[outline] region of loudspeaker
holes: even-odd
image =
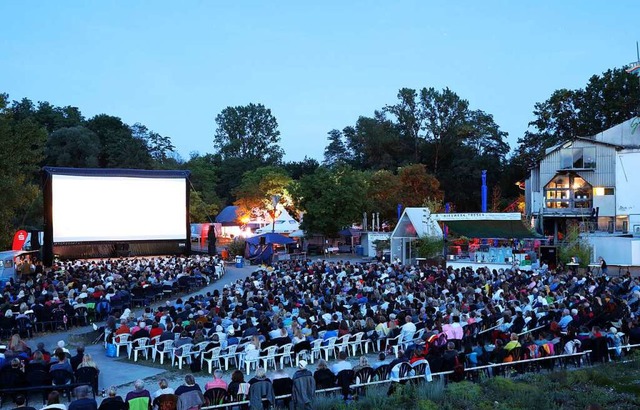
[[[259,244],[262,246],[266,245],[266,239],[263,235],[261,238],[260,236],[260,240]]]
[[[217,250],[216,247],[217,243],[217,239],[215,235],[215,228],[213,224],[212,223],[209,227],[208,235],[207,240],[208,238],[208,254],[212,256],[217,254]]]

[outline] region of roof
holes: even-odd
[[[419,208],[405,208],[395,228],[392,233],[392,238],[406,238],[429,237],[442,237],[443,234],[442,230],[436,221],[431,218],[431,211],[427,208]]]
[[[239,217],[239,206],[227,206],[216,216],[215,221],[216,223],[220,223],[225,226],[236,225],[240,225],[238,221]]]
[[[167,178],[188,178],[190,175],[190,171],[186,170],[156,170],[134,169],[93,168],[80,168],[58,167],[43,167],[42,169],[45,173],[50,175],[54,174],[59,175],[86,176],[99,176],[122,177]]]
[[[297,231],[300,227],[298,222],[292,218],[288,212],[284,208],[274,222],[256,230],[256,233],[270,233],[268,232],[284,233],[288,234]]]
[[[534,238],[542,237],[540,235],[530,230],[519,220],[504,219],[504,220],[495,219],[479,220],[460,220],[446,221],[446,225],[451,232],[471,238],[517,239]]]

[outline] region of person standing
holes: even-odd
[[[599,260],[600,265],[601,269],[601,274],[603,275],[607,275],[608,271],[608,266],[606,262],[603,257],[600,257]]]
[[[295,373],[293,377],[292,402],[292,406],[294,410],[311,410],[314,396],[315,398],[316,384],[313,375],[307,368],[307,362],[304,360],[300,360],[299,364],[299,368]]]

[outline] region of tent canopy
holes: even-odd
[[[224,226],[228,226],[241,225],[238,221],[239,217],[239,206],[227,206],[216,216],[215,221],[216,223],[220,223]]]
[[[289,213],[284,209],[283,209],[273,223],[263,226],[255,231],[259,234],[273,232],[287,234],[299,230],[299,223],[291,217]]]
[[[538,238],[542,236],[530,230],[523,224],[521,220],[458,220],[456,221],[446,221],[445,224],[449,229],[459,235],[463,235],[470,238],[484,238],[507,239],[515,239]]]
[[[295,242],[294,240],[283,235],[276,233],[267,233],[259,235],[246,239],[246,242],[253,245],[257,245],[260,244],[261,238],[264,238],[264,244],[276,244],[283,245],[290,244]]]

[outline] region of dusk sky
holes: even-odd
[[[170,138],[185,161],[191,151],[213,152],[214,117],[227,106],[263,103],[277,118],[286,160],[300,160],[307,156],[322,160],[328,130],[354,124],[360,115],[369,116],[377,109],[395,102],[399,88],[448,87],[470,102],[471,108],[487,111],[508,135],[512,149],[527,128],[535,102],[546,100],[555,89],[584,87],[591,75],[636,61],[636,42],[639,38],[640,1],[484,1],[440,2],[418,1],[226,1],[0,1],[3,31],[0,41],[0,92],[7,92],[13,101],[25,97],[58,105],[78,106],[87,118],[102,113],[118,116],[130,124],[138,122]]]

